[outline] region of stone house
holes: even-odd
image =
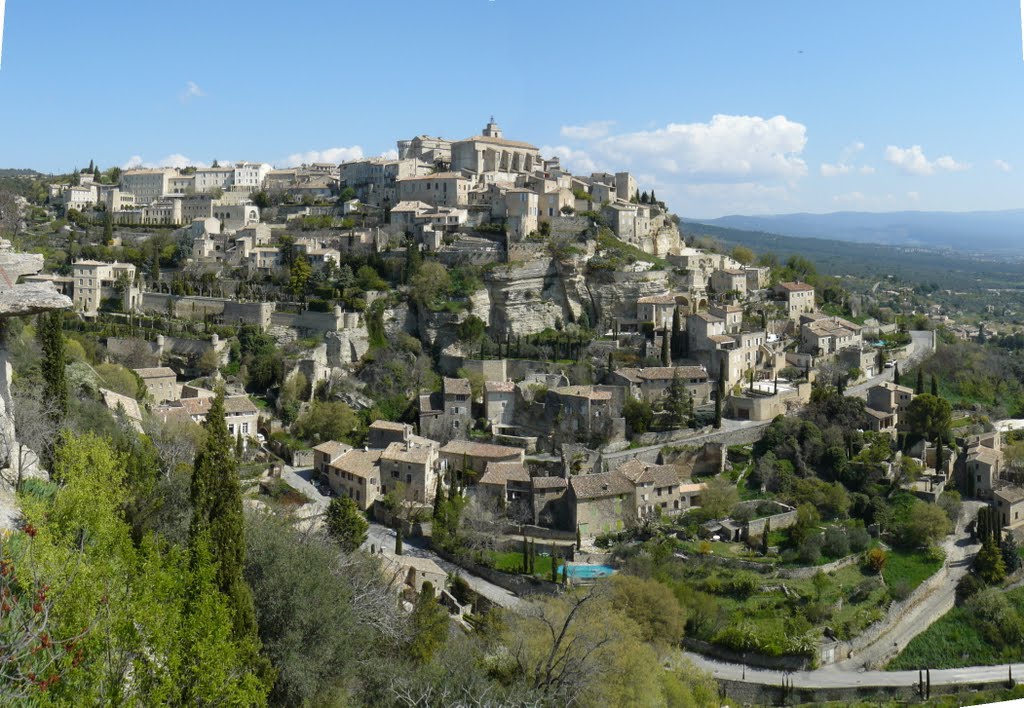
[[[463,207],[468,205],[470,181],[459,172],[441,172],[422,176],[408,177],[397,180],[397,194],[399,202],[418,201],[426,203],[432,206],[451,207]]]
[[[709,281],[711,287],[717,295],[722,295],[728,293],[735,293],[737,297],[741,299],[746,297],[747,289],[747,272],[737,269],[723,269],[712,272]]]
[[[336,441],[328,441],[318,445],[313,448],[314,460],[314,470],[320,475],[326,479],[328,471],[328,467],[332,464],[342,455],[353,449],[350,445]]]
[[[707,312],[712,316],[722,319],[725,323],[724,334],[739,334],[742,328],[743,314],[743,310],[742,306],[732,304],[710,305]]]
[[[692,483],[688,480],[683,481],[680,468],[675,465],[662,465],[650,464],[634,459],[619,467],[616,471],[630,481],[634,488],[634,501],[637,519],[652,518],[658,515],[670,515],[679,513],[699,504],[700,494],[706,485]]]
[[[139,376],[146,388],[147,393],[154,403],[159,403],[177,400],[182,396],[177,381],[177,374],[168,367],[147,368],[133,369],[134,373]]]
[[[652,404],[662,400],[669,388],[677,371],[687,390],[692,394],[695,405],[701,405],[711,400],[712,383],[706,369],[702,366],[685,365],[673,367],[622,368],[611,373],[609,377],[610,383],[626,387],[631,397],[644,400]]]
[[[405,444],[413,434],[411,425],[407,424],[382,420],[377,420],[370,425],[368,431],[367,445],[371,448],[378,449],[384,449],[393,443]]]
[[[610,440],[623,437],[625,433],[624,420],[621,416],[624,388],[616,386],[562,386],[548,390],[545,402],[545,418],[549,425],[549,429],[561,437],[580,439],[596,436]]]
[[[581,537],[589,539],[605,533],[619,531],[636,523],[635,487],[628,479],[618,471],[574,476],[569,480],[566,497],[569,509],[571,527],[579,529]]]
[[[511,461],[509,462],[487,462],[484,473],[472,488],[473,492],[482,503],[489,508],[502,510],[518,506],[532,517],[532,510],[530,505],[532,488],[531,479],[523,463]]]
[[[995,490],[993,494],[993,503],[1004,534],[1011,534],[1018,541],[1024,540],[1024,489],[1014,485],[1007,485]]]
[[[417,436],[413,436],[406,442],[391,442],[380,455],[380,467],[381,495],[387,494],[395,489],[399,483],[405,485],[405,496],[406,500],[429,504],[433,502],[436,490],[437,474],[440,465],[439,458],[438,444],[434,441]]]
[[[426,437],[443,442],[455,439],[465,439],[472,424],[472,397],[471,385],[467,379],[445,377],[442,382],[442,392],[420,395],[420,432]]]
[[[800,282],[783,282],[775,286],[775,295],[781,300],[788,318],[794,321],[799,321],[801,315],[814,312],[816,308],[814,287]]]
[[[451,143],[451,168],[453,172],[467,171],[487,177],[492,181],[499,180],[513,182],[517,175],[530,174],[544,165],[538,147],[527,143],[505,139],[502,131],[492,118],[480,135]]]
[[[867,407],[869,416],[875,421],[872,425],[872,429],[882,430],[899,426],[899,417],[906,409],[914,397],[913,389],[890,382],[883,382],[869,388],[867,394]]]
[[[484,400],[485,416],[492,426],[491,428],[512,425],[515,410],[516,388],[514,383],[506,381],[486,381],[484,385]]]
[[[487,464],[491,462],[522,462],[525,458],[524,449],[462,440],[452,440],[440,449],[441,465],[442,470],[451,473],[465,473],[469,482],[480,479],[486,471]]]
[[[968,450],[965,466],[965,472],[968,477],[968,488],[973,487],[975,497],[986,499],[991,498],[994,490],[998,483],[1003,467],[1003,455],[1001,450],[980,445]]]
[[[861,326],[839,317],[831,317],[812,314],[801,315],[801,350],[816,356],[828,356],[848,348],[855,348],[859,350],[862,344]]]
[[[748,292],[763,289],[768,285],[771,269],[768,267],[746,266],[743,268],[747,279],[746,288]]]
[[[341,455],[327,466],[327,481],[333,493],[339,496],[347,496],[355,501],[361,510],[367,511],[381,495],[381,485],[379,461],[382,453],[380,450],[363,450],[353,449]]]
[[[676,304],[676,298],[671,292],[660,295],[655,295],[638,298],[636,302],[636,318],[639,323],[651,323],[658,332],[667,328],[671,328]]]
[[[136,266],[130,263],[111,263],[89,260],[74,261],[72,268],[73,281],[72,286],[73,299],[76,310],[89,314],[96,314],[106,300],[116,300],[119,307],[125,310],[134,309],[137,305],[138,292],[133,286],[136,275]]]
[[[566,478],[554,476],[548,477],[536,476],[531,479],[531,497],[534,523],[550,527],[556,527],[568,524],[565,504],[568,482]]]

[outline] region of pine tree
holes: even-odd
[[[919,368],[917,372],[917,376],[915,390],[915,395],[920,395],[924,393],[924,384],[923,369]]]
[[[204,425],[206,437],[195,458],[190,497],[193,513],[188,536],[189,548],[195,558],[199,557],[204,547],[216,567],[216,583],[219,590],[227,599],[232,611],[235,639],[239,641],[251,640],[257,645],[255,615],[251,593],[243,578],[245,553],[243,508],[238,472],[238,461],[234,454],[231,437],[225,419],[224,396],[223,390],[219,390],[213,400]]]
[[[41,366],[44,383],[43,393],[46,400],[53,404],[50,413],[53,423],[60,425],[66,417],[68,408],[68,396],[66,374],[66,357],[63,330],[63,312],[55,310],[39,315],[37,319],[38,335],[41,345],[43,356]]]
[[[930,392],[932,396],[938,397],[939,393],[938,389],[938,385],[936,376],[932,373],[930,383]]]
[[[351,553],[355,551],[366,541],[369,525],[353,499],[347,496],[332,497],[325,514],[325,525],[328,535],[341,546],[344,551]]]

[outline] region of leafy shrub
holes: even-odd
[[[847,536],[850,552],[859,553],[867,549],[871,542],[871,536],[863,526],[858,525],[848,529]]]
[[[898,580],[890,589],[890,594],[893,599],[897,601],[901,601],[909,597],[912,591],[912,588],[909,582],[905,580]]]
[[[831,526],[825,530],[822,546],[822,550],[824,554],[832,558],[841,558],[847,556],[850,550],[850,545],[847,534],[845,529],[839,526]]]

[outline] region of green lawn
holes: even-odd
[[[938,669],[977,665],[995,665],[1010,662],[1019,662],[1024,656],[1024,647],[1015,647],[1002,649],[985,637],[971,620],[970,613],[962,607],[954,607],[924,632],[913,639],[909,644],[885,669],[890,670],[916,669],[923,667]],[[1024,611],[1024,587],[1006,594],[1019,611]]]
[[[907,582],[912,590],[942,567],[944,560],[933,560],[929,558],[927,552],[918,550],[910,551],[894,549],[889,552],[883,573],[886,583],[890,588],[901,581]]]
[[[494,568],[500,571],[517,574],[521,572],[523,565],[523,556],[522,552],[505,551],[500,552],[493,552],[490,554],[494,564]],[[552,557],[543,557],[538,554],[535,560],[535,575],[545,579],[550,579]]]

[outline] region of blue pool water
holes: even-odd
[[[607,577],[614,573],[614,569],[606,565],[592,565],[577,564],[568,566],[568,574],[570,578],[587,579],[594,579]]]

